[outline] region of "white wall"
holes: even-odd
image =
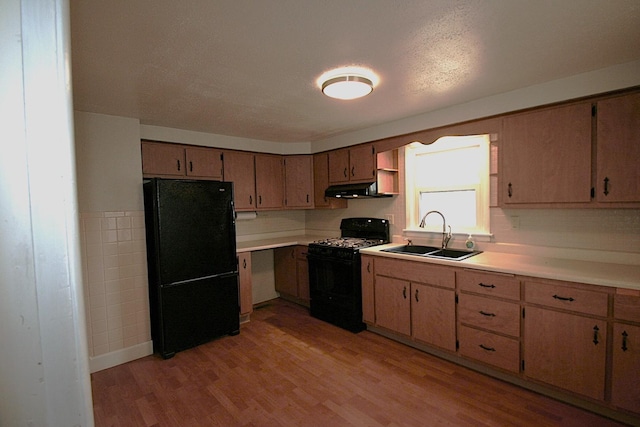
[[[60,0],[7,0],[0,3],[0,103],[2,153],[0,164],[0,342],[2,346],[0,368],[0,426],[92,426],[93,418],[81,281],[73,148],[73,128],[69,68],[68,2]]]

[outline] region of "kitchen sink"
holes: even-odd
[[[380,250],[386,252],[407,254],[418,255],[424,255],[431,252],[437,251],[440,249],[437,247],[416,245],[406,245],[402,246],[396,247]]]
[[[386,252],[412,255],[433,258],[454,260],[459,261],[481,253],[481,251],[469,251],[449,249],[443,249],[431,246],[411,245],[405,245],[381,250],[381,252]]]
[[[455,260],[460,260],[468,258],[482,252],[478,251],[469,251],[446,249],[441,249],[436,251],[425,254],[425,256],[437,258],[441,258]]]

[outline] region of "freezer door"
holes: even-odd
[[[160,354],[165,358],[172,357],[176,352],[197,346],[214,338],[226,335],[236,335],[239,331],[238,274],[232,274],[215,278],[209,278],[168,286],[163,286],[160,290],[160,299],[159,310],[152,312],[152,336],[155,352]]]

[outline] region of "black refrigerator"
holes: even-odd
[[[232,182],[163,179],[155,178],[144,181],[143,186],[145,212],[151,329],[154,351],[164,358],[172,357],[176,352],[199,345],[216,337],[239,334],[238,262],[236,254],[235,217]]]

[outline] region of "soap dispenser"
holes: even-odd
[[[465,242],[465,247],[469,250],[473,250],[475,246],[475,243],[471,234],[469,234],[467,239]]]

